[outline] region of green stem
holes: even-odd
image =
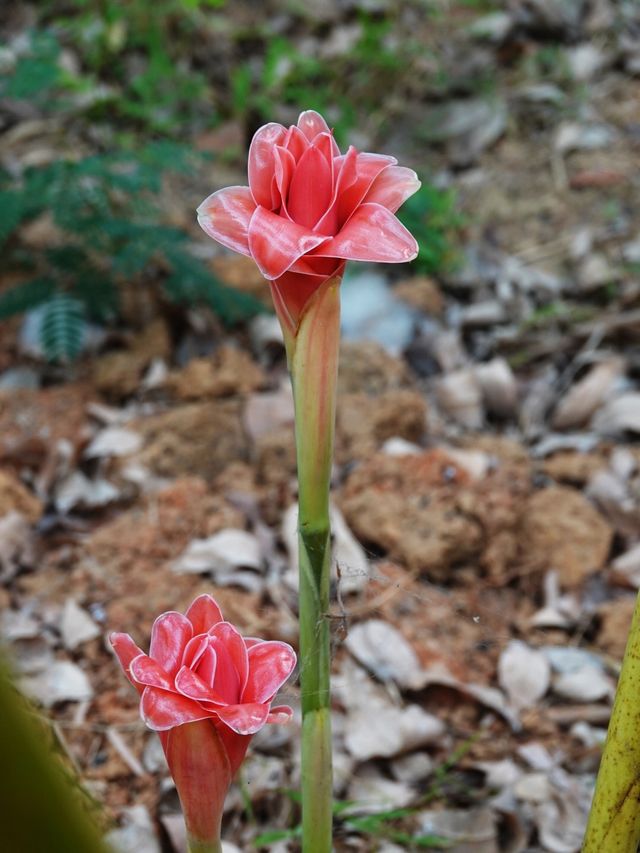
[[[220,841],[208,842],[200,842],[194,839],[188,839],[188,849],[189,853],[222,853],[222,845]]]
[[[332,846],[332,769],[330,703],[330,639],[329,612],[331,549],[330,542],[329,493],[334,434],[339,338],[339,278],[326,281],[310,299],[296,328],[289,327],[278,310],[286,340],[295,405],[297,458],[299,486],[299,591],[302,728],[302,793],[303,853],[330,853]]]
[[[637,600],[618,683],[616,695],[583,846],[582,853],[636,853],[640,838],[640,595]]]

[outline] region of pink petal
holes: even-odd
[[[262,207],[258,207],[252,217],[249,229],[249,245],[251,253],[261,272],[268,279],[274,279],[286,272],[293,263],[304,254],[321,245],[327,238],[313,233],[308,229],[275,214]]]
[[[206,710],[202,706],[180,694],[166,691],[153,687],[146,687],[142,695],[140,710],[142,718],[149,727],[156,731],[165,731],[174,727],[211,717],[211,712]]]
[[[334,158],[334,174],[338,176],[335,182],[332,200],[326,212],[318,222],[315,228],[316,232],[333,236],[338,230],[339,200],[356,181],[357,177],[356,165],[358,153],[354,147],[350,146],[346,155]]]
[[[296,655],[293,649],[287,643],[276,641],[267,641],[248,649],[249,663],[249,679],[242,698],[243,702],[251,703],[255,702],[259,703],[268,702],[290,676],[296,664]]]
[[[291,181],[287,203],[287,209],[293,221],[307,228],[313,228],[328,208],[333,193],[332,178],[332,169],[320,148],[312,145],[303,155],[297,165]]]
[[[195,672],[184,666],[176,676],[175,683],[176,688],[180,693],[188,698],[197,702],[210,702],[219,705],[223,705],[227,704],[224,699],[213,690],[208,683]]]
[[[328,133],[332,135],[330,129],[325,120],[320,114],[313,110],[308,110],[301,113],[298,119],[297,126],[311,143],[319,133]],[[332,144],[334,156],[338,156],[340,153],[339,149],[332,136]]]
[[[250,255],[248,240],[248,229],[251,218],[256,206],[248,187],[232,186],[220,190],[207,197],[197,209],[198,222],[204,231],[211,237],[228,248],[245,255]]]
[[[194,637],[200,634],[206,634],[213,625],[223,621],[222,613],[216,601],[209,594],[202,594],[195,599],[186,611],[185,616],[192,623]]]
[[[378,204],[361,204],[347,223],[337,235],[313,253],[321,257],[333,257],[351,260],[391,263],[399,263],[413,260],[418,255],[418,245],[410,233],[390,211]]]
[[[277,706],[271,708],[270,712],[267,719],[267,724],[285,724],[289,723],[293,716],[293,709],[288,706]]]
[[[292,154],[283,147],[277,146],[274,152],[275,171],[274,178],[276,187],[282,207],[282,211],[288,216],[287,200],[291,181],[296,167],[296,162]]]
[[[152,627],[149,656],[159,663],[162,668],[172,677],[176,674],[181,665],[184,652],[187,645],[193,634],[193,628],[190,621],[183,614],[173,611],[169,611],[159,616],[155,621]]]
[[[297,126],[293,125],[288,128],[283,145],[292,155],[296,163],[309,146],[309,141],[303,132]]]
[[[248,652],[242,637],[235,627],[226,621],[215,626],[209,631],[211,642],[217,658],[217,666],[214,683],[217,692],[232,704],[238,701],[247,683],[248,671]]]
[[[272,180],[274,173],[274,158],[273,154],[275,145],[282,145],[286,134],[285,128],[277,123],[268,123],[259,129],[254,135],[250,146],[248,158],[248,176],[251,193],[256,205],[260,205],[268,209],[272,208]]]
[[[160,665],[145,654],[141,654],[132,661],[130,667],[131,673],[136,682],[142,685],[155,687],[170,691],[174,689],[174,685],[173,681]]]
[[[420,188],[421,183],[414,171],[403,166],[390,165],[381,172],[373,182],[364,199],[364,203],[377,203],[395,213],[404,202]]]
[[[110,643],[127,678],[141,694],[142,689],[133,678],[130,669],[131,662],[137,657],[144,654],[127,633],[113,632],[109,638]]]
[[[193,667],[194,671],[197,671],[199,676],[211,687],[213,687],[217,666],[217,657],[210,640],[196,667]]]
[[[316,148],[322,153],[333,172],[333,162],[339,155],[339,150],[336,152],[335,141],[331,132],[323,132],[316,136],[312,144]]]
[[[249,735],[253,734],[263,727],[267,720],[269,713],[269,708],[268,704],[254,703],[245,704],[231,705],[224,708],[216,709],[216,714],[219,720],[238,734],[243,735]]]
[[[208,634],[199,634],[191,639],[187,644],[184,651],[182,661],[182,665],[191,668],[196,667],[209,646],[209,638]]]
[[[341,228],[360,204],[374,181],[380,173],[391,165],[398,163],[395,158],[390,156],[367,153],[358,153],[356,161],[356,180],[352,183],[341,193],[338,199],[338,223]]]

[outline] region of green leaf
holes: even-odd
[[[45,304],[42,319],[40,331],[40,340],[44,354],[50,360],[71,361],[80,353],[84,340],[86,328],[84,305],[77,299],[62,293],[58,293]]]
[[[24,216],[24,206],[22,193],[14,190],[7,190],[5,191],[0,191],[0,246],[4,243],[22,220]]]
[[[0,320],[19,314],[34,308],[49,298],[54,291],[55,285],[51,279],[45,278],[38,278],[19,284],[0,294]]]

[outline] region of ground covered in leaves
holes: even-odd
[[[391,53],[411,34],[410,48],[390,81],[384,122],[368,121],[349,133],[360,148],[393,152],[403,164],[429,170],[434,187],[456,192],[455,258],[438,270],[353,268],[343,286],[344,342],[341,358],[333,497],[335,568],[333,594],[336,851],[452,850],[458,853],[573,852],[579,848],[640,574],[640,198],[636,165],[640,151],[640,20],[633,3],[531,0],[506,4],[452,3],[425,17],[408,3],[384,37]],[[49,719],[56,746],[103,809],[101,819],[116,851],[185,851],[178,803],[157,741],[139,720],[136,697],[105,644],[110,630],[128,631],[145,648],[153,618],[166,609],[184,609],[199,592],[214,593],[228,619],[249,635],[296,641],[296,489],[291,398],[277,323],[268,312],[228,332],[208,309],[180,311],[161,300],[143,300],[126,290],[124,323],[101,334],[96,348],[71,365],[49,365],[35,352],[27,318],[3,323],[0,352],[0,627],[22,686]],[[229,800],[224,823],[225,850],[297,850],[298,715],[293,725],[260,733]],[[167,203],[220,280],[266,300],[266,288],[251,263],[220,250],[192,227],[192,208],[217,185],[244,183],[242,158],[224,156],[193,186],[173,188]],[[348,56],[363,28],[352,3],[322,2],[312,23],[299,12],[281,12],[278,27],[293,39],[301,57]],[[251,114],[232,117],[199,143],[219,154],[253,128]],[[20,154],[14,129],[0,143],[5,165]],[[56,239],[45,217],[26,241]],[[299,707],[295,678],[280,698]],[[385,21],[391,3],[366,3]],[[271,118],[287,121],[290,105]]]

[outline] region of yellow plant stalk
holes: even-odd
[[[582,849],[583,853],[636,853],[640,840],[640,595],[636,605],[628,638],[611,718]]]

